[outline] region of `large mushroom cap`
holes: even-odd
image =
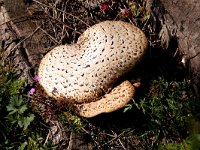
[[[120,21],[104,21],[93,26],[89,28],[83,33],[75,44],[69,45],[64,45],[56,47],[46,54],[42,60],[39,67],[38,74],[40,78],[39,82],[43,87],[49,96],[53,97],[57,99],[63,98],[70,102],[81,103],[91,102],[96,100],[107,92],[111,88],[113,88],[113,86],[120,77],[132,69],[135,65],[143,56],[147,47],[147,40],[145,34],[138,28],[132,24]]]

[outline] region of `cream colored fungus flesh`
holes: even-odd
[[[130,71],[143,56],[147,48],[147,40],[145,34],[137,27],[130,23],[119,21],[104,21],[89,28],[81,35],[76,44],[58,46],[53,49],[44,56],[39,66],[38,75],[40,78],[39,82],[45,90],[49,96],[59,99],[62,98],[69,102],[75,103],[76,111],[79,115],[86,117],[92,117],[101,113],[112,112],[122,107],[130,101],[134,93],[134,88],[130,82],[126,81],[122,82],[119,86],[113,87],[121,76]]]

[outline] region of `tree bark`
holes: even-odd
[[[1,47],[3,51],[4,57],[4,58],[8,58],[12,60],[14,65],[14,72],[15,72],[20,75],[21,78],[27,81],[28,84],[31,84],[33,82],[32,78],[34,77],[36,70],[41,58],[42,58],[42,54],[44,54],[46,50],[46,46],[48,42],[48,39],[46,35],[40,31],[38,27],[34,24],[30,18],[31,18],[27,10],[27,8],[23,1],[24,0],[5,0],[1,2],[0,19],[0,32],[1,34],[0,39],[2,44]]]
[[[13,62],[14,68],[14,72],[18,74],[20,78],[25,80],[27,84],[32,84],[34,75],[36,71],[40,61],[43,55],[49,47],[50,44],[48,42],[49,40],[46,34],[45,34],[32,22],[31,17],[27,10],[27,6],[25,5],[24,0],[0,0],[0,35],[1,49],[3,50],[0,52],[4,54],[3,58],[7,58]],[[56,122],[55,125],[50,125],[51,140],[55,142],[54,144],[60,144],[59,141],[65,141],[62,143],[66,143],[63,147],[62,149],[72,150],[70,149],[87,149],[87,143],[85,143],[83,138],[77,134],[72,132],[73,138],[69,139],[67,133],[65,133],[62,124]],[[31,68],[34,71],[31,74]],[[69,141],[69,145],[67,142]],[[8,61],[3,61],[6,62]]]
[[[167,37],[174,38],[176,38],[178,45],[178,49],[181,55],[182,55],[182,60],[184,64],[185,60],[190,73],[190,78],[198,99],[200,99],[200,1],[198,0],[160,0],[160,2],[157,1],[157,5],[159,5],[159,7],[160,11],[155,11],[156,16],[160,21],[162,27],[161,32],[162,35],[161,38],[163,41],[167,42]],[[164,33],[163,30],[168,30]],[[160,18],[160,14],[161,12],[162,16]]]
[[[155,1],[154,3],[157,8],[154,13],[160,22],[162,28],[160,33],[162,41],[164,41],[167,46],[170,39],[176,37],[178,45],[178,49],[181,54],[183,58],[183,62],[186,61],[188,65],[189,71],[191,74],[190,78],[192,82],[195,91],[198,98],[200,98],[200,0],[171,0],[167,1],[165,0]],[[1,34],[6,36],[1,37],[1,41],[3,41],[3,48],[6,52],[7,55],[11,54],[14,47],[17,46],[16,55],[21,56],[21,60],[16,60],[15,64],[18,65],[16,68],[21,69],[24,77],[29,81],[31,77],[28,76],[30,69],[34,70],[38,65],[43,53],[46,51],[48,38],[41,32],[31,20],[27,10],[27,6],[24,4],[24,0],[0,0],[1,8],[0,22],[1,26]],[[11,31],[14,39],[12,42],[8,40],[8,31]],[[147,0],[147,4],[151,4],[153,0]],[[27,38],[23,43],[22,41],[26,38]],[[161,11],[157,11],[158,8]]]
[[[24,0],[0,0],[0,36],[1,46],[5,55],[8,56],[12,55],[14,62],[16,70],[22,70],[22,77],[31,83],[31,76],[29,76],[30,69],[33,69],[37,67],[42,56],[48,48],[48,37],[42,32],[37,27],[32,21],[28,12],[27,11],[27,7],[24,3]],[[189,71],[191,74],[190,78],[191,80],[198,99],[200,98],[200,0],[155,0],[154,2],[156,9],[152,10],[155,16],[160,22],[161,26],[160,35],[164,45],[168,46],[169,40],[172,38],[176,38],[178,45],[178,49],[181,54],[183,58],[183,63],[185,59],[190,70]],[[73,149],[76,144],[80,147],[79,143],[83,143],[81,139],[76,138],[74,133],[71,137],[71,142],[68,149]],[[149,10],[153,1],[153,0],[147,0],[148,8]],[[82,145],[85,147],[82,149],[87,149],[87,145]],[[72,138],[78,139],[77,141]]]

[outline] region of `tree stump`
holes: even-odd
[[[160,0],[160,2],[155,3],[155,7],[156,5],[160,11],[155,10],[154,12],[156,16],[160,21],[162,29],[161,30],[161,40],[165,41],[165,44],[170,41],[165,39],[172,39],[172,38],[176,40],[178,44],[178,48],[177,46],[179,52],[182,57],[182,61],[186,66],[189,70],[190,75],[190,79],[195,91],[197,98],[200,99],[200,1],[198,0],[180,0],[182,1],[174,0],[167,1],[165,0]]]
[[[46,50],[50,48],[51,44],[48,36],[42,32],[38,26],[33,22],[33,19],[29,12],[27,11],[28,5],[25,5],[24,0],[0,0],[0,34],[1,47],[4,58],[8,58],[13,60],[14,64],[15,71],[20,75],[20,77],[26,80],[28,84],[32,84],[35,73],[40,60],[46,52]],[[180,0],[182,1],[174,0],[169,1],[165,0],[155,1],[151,0],[147,0],[147,8],[151,9],[151,6],[155,5],[151,10],[155,17],[160,24],[160,36],[163,44],[167,49],[170,39],[175,39],[178,44],[178,50],[182,57],[182,61],[188,68],[191,76],[190,77],[191,80],[198,99],[200,99],[200,0]],[[70,141],[68,149],[81,149],[81,144],[83,147],[82,149],[87,149],[87,146],[77,134],[71,133]],[[95,3],[92,3],[90,7],[94,7]],[[78,1],[83,3],[86,1],[78,0]],[[89,4],[82,4],[87,6]]]
[[[5,0],[0,2],[0,37],[2,53],[3,60],[2,65],[8,65],[4,63],[8,63],[11,59],[13,63],[13,71],[20,76],[18,78],[25,80],[27,84],[33,84],[33,79],[35,75],[40,61],[43,56],[50,47],[49,40],[48,36],[43,32],[40,29],[32,20],[31,16],[27,10],[28,6],[24,4],[24,0]],[[50,130],[49,134],[51,135],[51,140],[56,142],[53,144],[59,144],[60,140],[67,145],[61,145],[62,149],[72,150],[73,149],[88,149],[86,144],[83,138],[75,133],[71,132],[71,135],[73,135],[73,138],[69,138],[67,133],[63,131],[63,127],[61,123],[56,122],[55,125],[50,126]]]
[[[32,22],[26,6],[23,1],[24,0],[4,0],[6,1],[2,1],[1,5],[0,16],[0,29],[1,35],[0,39],[2,43],[1,47],[3,51],[4,58],[8,58],[13,61],[14,67],[14,72],[16,72],[22,79],[26,80],[28,84],[31,84],[33,80],[31,79],[34,77],[36,69],[42,56],[45,52],[46,48],[48,48],[47,43],[48,43],[48,39],[46,35],[40,31],[38,27]]]

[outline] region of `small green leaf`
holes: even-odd
[[[22,105],[23,101],[23,100],[22,96],[16,97],[18,96],[13,96],[18,98],[16,98],[14,104],[15,102],[15,106],[19,106],[18,107]]]
[[[9,88],[9,93],[10,95],[14,95],[19,94],[21,89],[22,89],[23,86],[21,86],[25,83],[24,82],[23,80],[15,80],[17,81],[12,81]]]
[[[123,113],[127,112],[127,111],[132,109],[132,105],[130,104],[129,104],[125,105],[125,107]]]
[[[18,111],[19,114],[22,114],[28,109],[26,105],[24,105],[20,107]]]
[[[144,20],[149,20],[151,16],[149,12],[146,12],[144,16]]]
[[[16,120],[12,115],[9,115],[5,117],[7,120],[11,121],[12,125],[13,124],[17,121]]]
[[[27,142],[25,142],[21,144],[18,148],[18,150],[24,150],[27,145],[28,145]]]
[[[24,129],[25,131],[27,128],[33,120],[34,120],[35,116],[34,114],[30,114],[29,117],[24,118],[24,123],[23,121]]]
[[[9,110],[9,115],[11,115],[17,112],[18,110],[16,108],[15,109],[13,105],[9,105],[7,106],[6,107],[8,112]]]
[[[18,119],[18,124],[21,129],[24,125],[23,124],[23,119],[19,120]]]

